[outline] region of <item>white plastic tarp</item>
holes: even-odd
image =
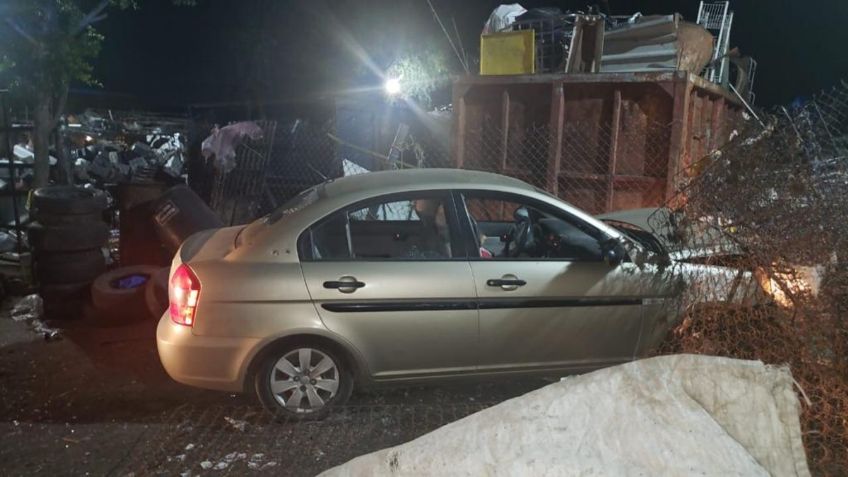
[[[797,398],[788,368],[768,366],[760,362],[691,355],[676,355],[646,359],[564,380],[458,420],[410,442],[354,459],[321,475],[332,476],[467,475],[542,476],[601,475],[809,476],[801,436]]]
[[[494,33],[508,29],[516,20],[517,17],[527,12],[521,5],[517,3],[505,4],[500,5],[493,10],[484,26],[483,33],[488,34]]]

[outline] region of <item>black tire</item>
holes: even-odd
[[[45,303],[49,302],[54,303],[60,303],[72,301],[85,300],[88,298],[88,294],[91,283],[87,281],[84,282],[42,285],[38,291]]]
[[[36,221],[46,226],[80,225],[93,223],[104,222],[103,217],[103,211],[85,214],[52,214],[33,209],[33,216]]]
[[[101,191],[73,186],[50,186],[35,190],[32,197],[32,207],[41,213],[57,215],[76,214],[90,214],[100,212],[107,207],[107,196]]]
[[[29,228],[29,243],[36,252],[70,252],[88,250],[105,246],[108,240],[109,232],[108,226],[103,222],[84,224],[46,226],[34,221]]]
[[[145,302],[151,316],[156,319],[160,318],[168,308],[169,304],[168,289],[168,280],[170,272],[170,267],[163,267],[157,271],[147,283],[145,287]]]
[[[290,342],[273,348],[264,354],[254,376],[254,385],[258,398],[265,409],[281,421],[319,420],[325,418],[334,408],[344,405],[351,395],[353,388],[353,376],[351,368],[347,361],[333,348],[322,343],[304,340]],[[320,409],[309,411],[296,411],[291,408],[286,407],[278,401],[271,389],[271,382],[272,372],[278,378],[285,378],[285,373],[276,369],[276,365],[279,360],[291,353],[295,353],[302,348],[309,348],[320,353],[332,360],[336,367],[338,382],[337,392],[330,397],[328,391],[319,390],[319,395],[325,403]],[[291,394],[297,391],[293,390],[281,393],[281,399],[291,398]],[[312,353],[313,360],[312,364],[317,365],[321,358],[317,353]],[[325,373],[320,376],[329,378],[332,374]],[[304,393],[302,402],[309,402]]]
[[[42,252],[37,254],[35,258],[35,271],[39,284],[61,284],[81,282],[90,282],[105,271],[105,259],[100,249],[94,249],[75,252],[59,253]]]
[[[123,313],[134,313],[140,310],[146,310],[144,295],[145,287],[147,283],[159,268],[145,265],[134,266],[117,268],[101,275],[93,282],[91,289],[92,304],[99,311],[119,311]]]

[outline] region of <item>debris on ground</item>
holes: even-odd
[[[224,420],[232,427],[240,432],[245,432],[247,424],[247,422],[243,420],[237,420],[225,415]]]
[[[41,335],[44,339],[50,341],[61,337],[59,330],[48,326],[42,320],[44,313],[44,307],[42,298],[37,294],[31,294],[20,299],[13,307],[10,313],[10,317],[15,321],[22,322],[27,322],[32,330],[37,334]]]
[[[37,294],[31,294],[20,299],[14,306],[11,312],[11,316],[14,321],[22,321],[39,320],[43,315],[43,299]]]

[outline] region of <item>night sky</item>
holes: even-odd
[[[339,91],[343,84],[378,82],[360,57],[366,51],[376,67],[384,69],[395,55],[429,44],[448,46],[425,0],[200,0],[198,7],[173,7],[169,0],[143,0],[139,11],[114,12],[98,26],[107,38],[95,70],[106,91],[135,95],[151,106],[236,101],[291,101]],[[736,11],[730,46],[739,46],[744,54],[752,55],[759,63],[755,89],[760,106],[791,102],[795,97],[805,97],[848,77],[848,0],[732,0],[731,7]],[[500,1],[432,0],[445,22],[455,19],[465,47],[476,56],[479,48],[478,35],[489,13]],[[608,0],[612,14],[681,12],[687,20],[695,21],[699,1],[662,1]],[[520,1],[524,7],[555,6],[565,9],[585,9],[586,2],[560,1]]]

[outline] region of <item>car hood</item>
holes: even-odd
[[[727,233],[705,221],[681,228],[675,227],[671,210],[664,207],[658,208],[648,208],[632,209],[596,215],[596,219],[607,222],[616,222],[625,223],[639,228],[654,235],[663,245],[667,249],[672,260],[681,260],[723,255],[737,255],[743,253],[738,245],[732,241]]]

